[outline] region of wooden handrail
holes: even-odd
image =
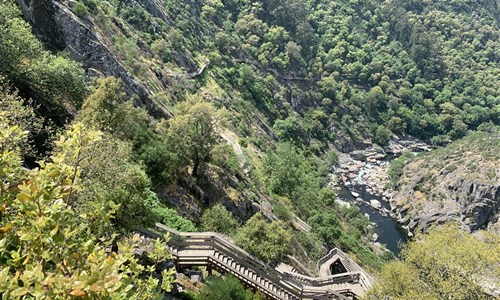
[[[322,278],[315,278],[296,273],[284,272],[284,273],[293,278],[303,283],[307,284],[311,286],[319,287],[334,284],[351,283],[355,283],[360,282],[360,274],[355,272],[344,273],[330,276]]]
[[[241,278],[275,299],[283,299],[282,293],[288,295],[285,299],[337,299],[344,300],[357,299],[357,295],[349,289],[333,290],[327,286],[346,283],[360,283],[361,277],[359,273],[350,273],[335,275],[323,278],[314,278],[296,273],[282,272],[271,267],[234,244],[232,240],[218,233],[212,232],[181,232],[168,227],[158,222],[155,227],[170,234],[169,246],[173,251],[172,255],[181,261],[182,251],[207,250],[214,251],[206,257],[206,264],[211,262]],[[137,230],[146,235],[156,238],[163,237],[159,233],[143,229]],[[239,268],[223,264],[226,259],[234,261]],[[269,284],[263,283],[256,278],[261,278],[276,287],[276,289],[271,288]],[[256,275],[255,280],[246,275],[250,271]],[[329,257],[323,263],[335,255],[330,250]]]

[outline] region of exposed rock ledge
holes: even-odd
[[[500,201],[500,183],[496,184],[491,184],[483,183],[468,179],[464,176],[460,178],[454,178],[454,175],[448,176],[444,175],[438,179],[437,186],[424,194],[418,190],[423,178],[417,174],[412,177],[412,182],[403,186],[393,197],[393,203],[399,221],[408,225],[408,229],[411,233],[418,228],[425,231],[429,226],[435,223],[442,223],[449,220],[456,220],[471,231],[492,227],[499,221]],[[411,168],[406,172],[411,172]]]
[[[64,2],[49,0],[15,0],[20,6],[26,19],[31,23],[36,34],[44,41],[54,48],[61,51],[67,51],[72,59],[81,62],[90,75],[96,75],[101,74],[107,76],[112,76],[121,78],[124,83],[125,89],[128,95],[138,95],[137,104],[146,107],[151,114],[159,116],[166,116],[170,113],[164,108],[153,102],[150,96],[150,92],[132,75],[128,72],[125,68],[116,58],[110,49],[106,46],[105,37],[100,36],[94,28],[92,23],[75,15]]]
[[[391,203],[397,214],[398,220],[407,225],[410,232],[420,229],[425,231],[431,224],[454,220],[470,231],[489,228],[499,231],[500,205],[500,136],[495,133],[475,133],[442,149],[438,149],[422,157],[417,157],[404,168],[403,173],[399,181],[398,191],[393,195]]]

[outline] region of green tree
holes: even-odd
[[[135,106],[125,93],[123,88],[123,84],[120,79],[111,77],[97,79],[92,92],[85,100],[82,108],[79,112],[78,119],[88,126],[111,134],[113,138],[130,142],[135,156],[145,165],[148,174],[155,184],[169,182],[173,179],[174,170],[173,162],[176,155],[168,150],[165,146],[160,135],[151,128],[150,118],[144,109]]]
[[[74,167],[75,171],[80,174],[80,180],[81,188],[73,194],[69,202],[82,213],[86,213],[90,210],[94,210],[93,205],[98,201],[105,203],[113,203],[118,205],[112,222],[116,228],[128,230],[138,226],[152,226],[156,220],[147,205],[147,199],[154,196],[150,189],[150,181],[142,167],[132,161],[132,152],[130,144],[119,140],[108,134],[101,134],[97,140],[89,140],[84,137],[94,132],[78,124],[74,124],[63,136],[71,135],[71,138],[58,141],[55,148],[56,153],[71,149],[76,156],[65,155],[63,162]]]
[[[374,133],[374,142],[381,146],[386,146],[388,145],[392,135],[392,132],[382,125],[379,125],[376,129]]]
[[[389,263],[382,271],[379,283],[369,292],[368,299],[385,299],[389,298],[398,299],[493,299],[490,295],[486,294],[489,278],[498,278],[500,271],[499,267],[500,261],[498,254],[500,250],[500,236],[493,232],[482,232],[479,237],[458,229],[456,224],[449,224],[434,227],[426,234],[418,234],[416,239],[405,246],[401,254],[402,260]]]
[[[123,87],[123,83],[120,79],[112,77],[106,77],[97,79],[92,92],[85,100],[79,114],[79,119],[89,126],[99,130],[109,132],[118,137],[132,140],[143,130],[147,130],[147,114],[144,110],[134,107],[133,103],[125,93]]]
[[[314,215],[308,219],[309,224],[314,224],[314,231],[326,244],[334,245],[338,239],[342,234],[342,228],[340,223],[338,217],[330,212],[319,212]]]
[[[86,78],[83,70],[79,64],[60,55],[54,55],[43,49],[42,45],[32,33],[29,24],[21,18],[21,13],[13,1],[1,1],[0,6],[0,48],[0,56],[4,62],[0,65],[0,75],[4,75],[10,80],[27,89],[33,89],[41,95],[47,103],[51,103],[61,107],[66,106],[79,108],[86,93]]]
[[[236,231],[238,224],[232,213],[227,210],[222,204],[217,204],[206,210],[205,210],[201,218],[201,223],[203,230],[217,232],[232,236]]]
[[[175,116],[166,122],[163,123],[164,131],[166,131],[165,142],[168,148],[177,155],[176,165],[180,168],[185,168],[192,164],[193,168],[193,174],[198,177],[203,174],[207,163],[211,161],[213,148],[219,143],[219,135],[216,131],[217,127],[223,125],[224,119],[223,111],[217,109],[209,102],[194,98],[178,104],[175,109]]]
[[[313,167],[307,158],[292,145],[287,143],[279,143],[274,151],[264,158],[264,171],[267,176],[267,185],[272,193],[282,196],[287,196],[300,210],[309,210],[314,204],[313,199],[317,199],[317,194],[320,189],[318,178],[313,171]]]
[[[44,124],[44,120],[35,113],[32,101],[27,101],[20,97],[17,90],[10,87],[4,78],[0,77],[0,109],[3,113],[4,122],[11,126],[18,126],[27,133],[24,137],[23,144],[25,145],[20,149],[23,157],[28,157],[26,156],[34,157],[36,156],[34,138],[46,133],[49,129]]]
[[[173,209],[163,206],[160,202],[156,197],[156,195],[152,194],[147,204],[148,210],[149,208],[154,216],[154,220],[174,229],[185,232],[197,232],[197,227],[191,221],[181,216]]]
[[[93,230],[98,226],[107,227],[113,217],[117,206],[96,201],[95,209],[85,214],[79,214],[71,205],[69,200],[80,184],[79,172],[74,166],[65,163],[66,157],[77,157],[80,149],[76,147],[63,147],[61,152],[55,153],[48,162],[40,162],[40,168],[28,170],[22,168],[17,145],[25,133],[16,126],[7,126],[0,113],[0,176],[3,180],[0,184],[0,260],[3,264],[0,268],[0,293],[4,298],[32,299],[55,299],[83,297],[87,299],[101,298],[154,299],[159,297],[158,280],[152,276],[156,265],[146,268],[140,265],[134,256],[139,240],[138,236],[118,242],[119,253],[109,253],[106,249],[114,239],[110,232],[106,234]],[[160,262],[168,257],[164,243],[158,240],[150,256],[154,262]],[[80,126],[74,126],[73,133],[60,139],[60,143],[71,145],[80,143],[72,140],[79,135]],[[171,271],[164,271],[162,288],[170,290],[173,279]],[[99,139],[100,133],[89,131],[85,137],[89,141]],[[96,221],[104,224],[96,225]]]
[[[280,141],[293,143],[294,142],[300,145],[306,142],[308,137],[301,119],[296,116],[290,116],[283,120],[276,120],[275,124],[274,124],[273,128]]]
[[[88,92],[87,85],[87,80],[82,66],[78,63],[60,55],[54,55],[46,53],[31,66],[29,82],[48,100],[53,102],[66,108],[80,108],[84,99]]]
[[[290,245],[292,238],[290,232],[286,229],[285,224],[281,221],[268,222],[260,213],[258,213],[251,218],[250,218],[242,228],[238,230],[236,237],[236,243],[243,248],[247,250],[258,258],[266,262],[275,264],[282,260],[289,252]]]
[[[391,161],[388,171],[389,182],[388,183],[388,187],[393,188],[397,188],[401,176],[404,168],[411,160],[414,156],[411,152],[404,152],[401,156]]]

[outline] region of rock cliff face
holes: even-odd
[[[496,134],[478,133],[474,134],[443,149],[439,149],[415,159],[405,167],[392,201],[396,208],[396,212],[400,221],[406,224],[411,232],[417,229],[426,230],[432,223],[440,223],[454,219],[472,231],[498,225],[500,210],[500,136]]]
[[[62,2],[50,0],[16,0],[20,6],[26,19],[31,23],[36,35],[43,41],[53,48],[60,51],[67,51],[72,59],[81,62],[89,75],[94,76],[99,75],[120,77],[123,80],[126,91],[130,96],[136,95],[138,104],[146,107],[150,113],[154,115],[163,116],[168,115],[168,111],[152,101],[150,92],[132,75],[127,70],[117,59],[113,53],[108,47],[104,37],[99,35],[92,22],[77,16],[72,12],[66,2]]]

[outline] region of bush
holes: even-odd
[[[258,213],[248,220],[244,227],[239,230],[236,237],[236,243],[243,248],[250,252],[258,258],[268,263],[277,263],[280,261],[289,253],[292,237],[289,231],[285,228],[285,224],[281,221],[274,221],[270,223],[259,213]]]
[[[83,4],[79,2],[76,2],[73,8],[73,11],[77,16],[82,17],[87,15],[88,14],[88,10],[86,6]]]
[[[416,235],[415,239],[404,247],[401,256],[401,260],[394,261],[386,265],[381,274],[381,280],[369,291],[370,299],[495,299],[486,293],[488,278],[479,274],[498,274],[498,267],[500,260],[498,253],[498,246],[500,242],[500,236],[494,232],[478,232],[477,236],[461,230],[454,224],[446,224],[438,227],[433,227],[425,234],[420,233]]]
[[[196,299],[201,300],[246,300],[259,299],[254,297],[253,297],[252,293],[244,288],[244,287],[235,277],[231,276],[225,276],[224,278],[216,277],[211,277],[207,278],[207,282]]]
[[[233,148],[228,144],[222,143],[214,146],[212,153],[212,163],[228,171],[233,174],[239,173],[240,169],[238,158]]]
[[[382,125],[379,125],[375,131],[374,136],[374,142],[381,146],[386,146],[388,145],[392,135],[392,132]]]
[[[180,231],[188,232],[192,232],[197,231],[196,227],[190,220],[186,219],[181,216],[174,210],[160,205],[154,208],[153,211],[156,221],[166,225],[167,226]]]
[[[388,183],[388,187],[393,189],[397,187],[399,179],[402,174],[403,169],[409,162],[414,156],[411,152],[405,152],[398,158],[391,161],[388,171],[389,182]]]
[[[201,218],[201,225],[204,231],[210,231],[222,233],[231,236],[235,234],[238,224],[232,213],[227,210],[222,204],[217,204],[207,210],[206,209]]]

